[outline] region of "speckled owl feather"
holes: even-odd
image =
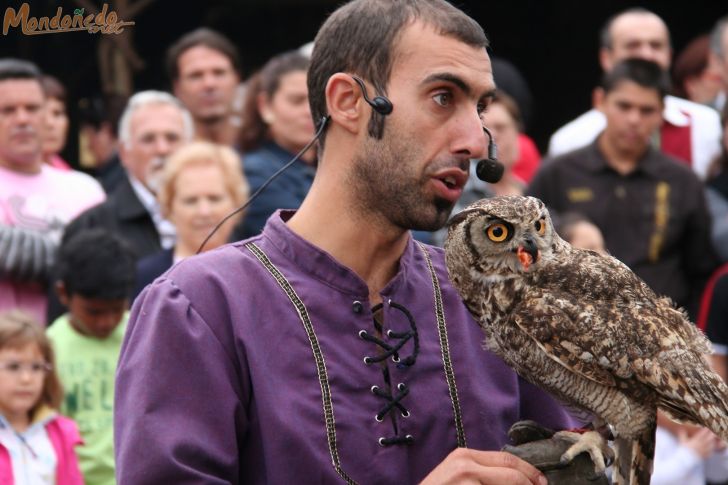
[[[445,246],[447,265],[453,283],[485,332],[487,347],[500,356],[523,377],[572,405],[587,411],[610,424],[616,435],[615,483],[649,483],[653,455],[657,407],[676,419],[703,425],[728,441],[728,389],[719,376],[710,370],[706,360],[711,347],[703,335],[669,299],[659,297],[627,267],[615,258],[591,251],[574,248],[555,233],[546,206],[537,198],[510,196],[479,200],[452,218]]]

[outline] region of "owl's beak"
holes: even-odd
[[[529,237],[525,237],[522,245],[519,245],[516,251],[517,256],[522,265],[525,270],[528,270],[531,264],[535,263],[538,259],[539,253],[538,249],[534,241]]]

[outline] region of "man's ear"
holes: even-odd
[[[56,281],[54,288],[59,300],[63,305],[67,307],[69,303],[69,296],[67,290],[63,281]]]
[[[596,87],[593,91],[592,96],[592,100],[593,108],[603,112],[603,107],[606,95],[604,89],[600,87]]]
[[[603,72],[609,72],[614,65],[614,61],[612,57],[612,53],[611,50],[605,47],[601,47],[599,51],[598,58],[599,56],[599,62]]]
[[[127,162],[129,159],[129,150],[126,143],[120,140],[119,139],[118,147],[119,157],[122,166],[123,166],[127,173],[130,173]]]
[[[332,120],[349,132],[356,134],[365,124],[360,123],[365,115],[368,121],[368,110],[363,109],[364,102],[359,89],[356,83],[350,75],[343,73],[336,73],[329,78],[325,90],[327,110]]]

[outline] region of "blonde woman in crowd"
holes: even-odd
[[[178,261],[195,254],[209,234],[224,217],[247,200],[249,191],[248,184],[242,173],[242,163],[234,150],[226,146],[205,142],[193,142],[181,148],[170,158],[165,166],[158,196],[161,209],[166,218],[175,225],[177,237],[174,247],[151,255],[140,260],[137,266],[137,286],[134,296]],[[235,225],[243,215],[238,214],[223,225],[205,244],[204,251],[219,247],[227,242]]]

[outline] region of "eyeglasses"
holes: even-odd
[[[24,371],[28,371],[33,375],[42,375],[52,370],[51,364],[46,362],[31,362],[27,363],[16,361],[6,361],[4,362],[0,362],[0,370],[14,376],[19,376]]]

